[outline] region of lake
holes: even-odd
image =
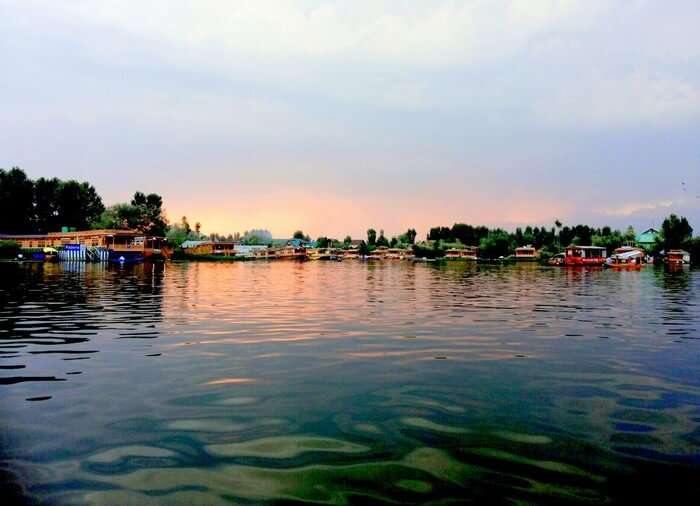
[[[572,504],[646,502],[700,492],[700,271],[669,272],[651,266],[639,272],[554,268],[526,264],[506,267],[398,262],[276,262],[146,264],[123,267],[94,264],[0,264],[0,493],[8,502],[50,504],[115,504],[346,503],[469,502],[496,504]]]

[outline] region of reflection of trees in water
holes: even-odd
[[[693,296],[692,277],[693,273],[688,268],[671,269],[665,268],[654,268],[654,283],[660,289],[661,306],[663,325],[667,327],[666,334],[682,337],[695,331],[692,328],[694,316],[688,309],[694,307],[692,303]]]

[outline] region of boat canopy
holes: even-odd
[[[633,251],[629,251],[612,255],[616,258],[621,259],[625,259],[642,258],[646,255],[641,251],[639,250],[631,250]]]

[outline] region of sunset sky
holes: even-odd
[[[557,218],[567,223],[655,226],[670,212],[684,214],[700,233],[700,4],[697,0],[653,1],[378,1],[168,1],[128,2],[0,0],[0,167],[20,166],[32,177],[53,176],[91,181],[108,204],[129,200],[135,190],[162,194],[170,220],[201,221],[205,232],[229,233],[254,228],[269,228],[275,237],[286,237],[299,227],[313,236],[362,237],[369,225],[392,236],[412,225],[423,235],[430,226],[463,222],[512,228],[525,223],[550,225]]]

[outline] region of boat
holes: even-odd
[[[569,266],[603,266],[606,262],[606,251],[605,247],[572,245],[566,248],[565,252],[564,265]]]
[[[451,248],[446,250],[444,258],[448,260],[476,261],[478,254],[478,248],[474,246],[466,246],[462,248]]]
[[[553,266],[563,266],[565,263],[565,254],[563,253],[558,253],[553,256],[547,261],[548,265]]]
[[[515,249],[515,260],[519,262],[524,261],[537,261],[539,258],[539,253],[535,247],[531,245],[525,245],[527,246],[522,246]]]
[[[646,254],[641,249],[625,247],[616,249],[614,254],[606,260],[604,265],[609,268],[615,269],[634,270],[639,270],[644,266]]]
[[[669,265],[682,266],[690,263],[690,255],[687,251],[680,249],[674,249],[667,251],[663,262]]]

